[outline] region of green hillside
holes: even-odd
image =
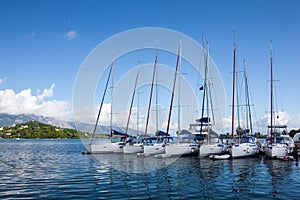
[[[12,126],[5,126],[0,128],[0,137],[5,138],[29,138],[27,139],[34,138],[79,138],[79,134],[85,135],[84,134],[86,133],[81,132],[77,132],[77,130],[65,128],[61,128],[57,127],[47,124],[36,121],[30,121],[25,123],[19,124]]]

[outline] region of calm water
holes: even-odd
[[[262,157],[245,159],[225,160],[214,161],[195,157],[183,157],[177,160],[150,158],[139,158],[135,156],[111,155],[96,158],[91,155],[80,154],[84,147],[79,140],[0,140],[0,199],[7,199],[126,199],[189,199],[193,198],[200,199],[299,199],[300,191],[300,169],[295,161],[266,160]],[[169,164],[164,168],[158,163]]]

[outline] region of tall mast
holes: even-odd
[[[206,60],[205,64],[206,62],[205,71],[205,79],[206,93],[207,93],[206,96],[207,96],[206,101],[206,109],[207,117],[209,117],[210,116],[209,111],[210,110],[209,105],[209,98],[208,93],[209,95],[208,86],[208,42],[206,42]]]
[[[181,126],[180,128],[181,122],[181,112],[180,97],[180,89],[181,83],[180,85],[181,80],[180,75],[181,77],[181,57],[182,43],[182,39],[180,35],[180,41],[179,56],[179,61],[178,72],[180,72],[176,75],[178,75],[178,134],[180,134]]]
[[[104,92],[102,98],[102,99],[98,113],[95,125],[92,136],[91,143],[92,145],[95,135],[95,134],[97,127],[99,121],[100,115],[104,101],[106,92],[107,90],[108,85],[112,71],[112,67],[111,67],[109,72],[105,87]]]
[[[138,87],[137,91],[138,89],[137,94],[138,92],[137,99],[138,97],[137,102],[137,134],[139,137],[139,106],[140,92],[140,78],[138,81]],[[138,70],[140,71],[141,66],[140,62],[138,62],[139,64],[139,69]]]
[[[247,130],[249,128],[249,124],[248,115],[249,114],[248,111],[249,102],[248,101],[248,93],[247,95],[248,90],[247,85],[246,70],[246,61],[244,58],[243,62],[244,66],[244,73],[245,89],[245,99],[246,103],[245,101],[246,105],[245,104],[246,108],[246,126]]]
[[[211,114],[210,112],[212,119],[212,124],[215,124],[215,120],[213,106],[212,95],[210,86],[212,85],[212,84],[208,82],[207,87],[207,96],[209,95],[210,106]],[[207,74],[209,74],[209,46],[207,43]]]
[[[172,92],[170,105],[168,119],[167,127],[166,132],[166,139],[168,136],[169,130],[171,117],[172,109],[173,104],[174,94],[176,83],[177,72],[178,70],[179,60],[181,48],[181,37],[180,39],[180,43],[178,53],[176,64],[176,66],[174,78],[173,87]]]
[[[236,84],[235,82],[236,88],[236,102],[237,116],[238,128],[240,128],[241,127],[240,122],[240,106],[239,95],[240,95],[238,78],[237,63],[236,66],[236,70],[235,74],[236,73],[235,77],[236,81],[235,79]]]
[[[158,70],[156,69],[155,79],[155,83],[156,89],[155,88],[156,94],[156,134],[158,134],[158,124],[159,120],[158,117],[159,119],[158,110],[158,72],[157,72]]]
[[[270,73],[271,77],[270,84],[270,109],[271,113],[270,118],[271,125],[270,130],[270,134],[271,140],[272,142],[273,132],[273,70],[272,53],[272,39],[270,42]]]
[[[128,130],[129,124],[131,115],[132,109],[133,104],[136,90],[137,83],[139,78],[140,69],[138,69],[138,70],[135,82],[133,93],[130,107],[128,118],[126,128],[125,135],[125,139],[126,141]]]
[[[147,133],[149,119],[151,106],[152,99],[153,87],[155,78],[156,70],[158,56],[156,55],[154,67],[153,72],[152,81],[150,93],[150,98],[148,108],[147,116],[146,120],[145,133],[145,137]]]
[[[252,124],[251,110],[250,99],[249,92],[250,94],[248,80],[247,76],[246,67],[246,62],[244,58],[244,72],[245,86],[246,108],[246,117],[247,127],[248,129],[250,125],[250,132],[253,133]]]
[[[210,138],[210,118],[209,109],[210,111],[209,104],[209,92],[208,88],[209,86],[207,80],[208,82],[208,41],[206,44],[206,65],[205,74],[205,78],[206,94],[207,92],[206,97],[207,95],[206,100],[206,104],[207,120],[207,131],[208,141],[209,145],[211,143]]]
[[[111,104],[110,119],[110,141],[112,141],[113,127],[112,123],[113,119],[113,98],[114,82],[114,55],[112,58],[112,64],[111,71],[112,69],[111,88]]]
[[[200,121],[201,123],[200,130],[200,134],[202,134],[203,122],[205,102],[206,91],[206,87],[207,73],[207,57],[205,49],[204,40],[204,36],[202,33],[202,46],[204,58],[203,61],[204,59],[204,82],[203,91],[202,106],[201,117]]]
[[[232,90],[232,123],[231,128],[232,138],[234,138],[234,116],[235,112],[234,114],[235,108],[234,110],[235,104],[235,81],[236,77],[235,79],[236,73],[236,35],[234,31],[234,54],[233,69],[233,73]]]

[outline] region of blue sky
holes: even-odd
[[[280,87],[284,110],[291,116],[299,117],[300,111],[298,102],[300,98],[297,80],[300,72],[300,63],[299,59],[300,45],[299,39],[300,31],[300,2],[296,0],[274,0],[224,1],[220,0],[200,1],[155,1],[124,1],[120,0],[104,1],[75,1],[71,0],[49,1],[27,0],[29,1],[0,0],[0,40],[0,90],[12,89],[16,94],[30,87],[32,96],[38,96],[38,91],[43,94],[44,89],[51,90],[50,86],[54,83],[53,96],[44,95],[52,101],[59,101],[71,104],[72,100],[73,85],[80,65],[92,49],[101,42],[113,35],[130,29],[144,27],[160,27],[172,29],[183,33],[200,42],[202,33],[209,42],[210,55],[220,70],[225,86],[228,103],[231,95],[231,74],[233,62],[233,30],[237,36],[237,56],[238,67],[242,67],[242,60],[246,59],[249,82],[257,118],[263,117],[267,108],[268,92],[266,82],[269,78],[269,52],[270,40],[273,40],[273,61],[275,68],[277,79],[280,79]],[[228,104],[228,117],[230,108]]]

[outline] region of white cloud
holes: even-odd
[[[91,124],[95,124],[96,120],[99,110],[99,106],[95,107],[97,108],[89,107],[85,107],[80,109],[74,110],[74,118],[75,122],[86,123]],[[99,123],[100,124],[109,125],[110,121],[110,104],[103,104],[100,116]]]
[[[300,127],[300,116],[298,115],[291,115],[287,112],[283,111],[279,112],[278,112],[275,117],[276,119],[276,124],[279,125],[287,125],[289,131],[293,129],[299,129]],[[254,121],[253,122],[253,132],[259,132],[263,134],[267,134],[267,128],[269,124],[270,126],[270,114],[265,114],[265,115],[258,119]],[[223,129],[221,133],[231,133],[231,116],[228,117],[223,119]],[[241,126],[243,127],[244,122],[245,121],[241,120]],[[235,119],[235,127],[237,126],[237,122]]]
[[[52,83],[49,89],[45,88],[42,94],[38,94],[40,93],[38,89],[38,93],[37,97],[39,101],[43,101],[45,99],[43,98],[51,97],[53,96],[55,85],[55,83]]]
[[[73,31],[67,31],[69,32],[65,33],[64,37],[68,40],[72,40],[76,38],[78,35],[76,31],[72,30]]]
[[[32,114],[49,117],[53,117],[62,120],[71,120],[71,108],[68,102],[66,101],[49,100],[45,100],[46,96],[48,98],[53,96],[53,92],[54,90],[55,84],[52,84],[50,88],[44,90],[42,94],[33,95],[31,89],[25,89],[18,93],[11,89],[0,90],[0,112],[4,113],[13,114]]]
[[[274,122],[278,125],[287,125],[289,131],[290,130],[295,129],[299,129],[300,127],[300,116],[295,115],[291,115],[287,112],[285,111],[281,111],[277,113],[275,117],[276,118],[276,122]],[[264,125],[264,127],[267,127],[267,125],[270,125],[270,115],[265,115],[259,120],[258,125],[259,126],[257,127],[262,128],[262,125]],[[266,128],[265,129],[266,131]]]

